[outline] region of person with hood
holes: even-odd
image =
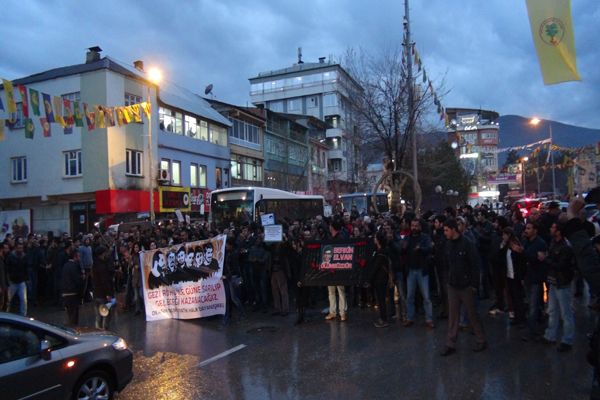
[[[79,326],[79,308],[81,303],[84,287],[84,274],[80,262],[80,254],[78,249],[69,245],[67,254],[69,258],[63,267],[62,284],[62,297],[66,309],[68,321],[67,325],[72,326]]]
[[[112,302],[115,296],[114,284],[115,268],[111,255],[107,247],[101,245],[96,248],[94,262],[92,268],[92,273],[94,292],[94,300],[96,315],[95,326],[99,329],[108,329],[111,318],[111,312],[106,318],[99,314],[99,308],[100,305]]]

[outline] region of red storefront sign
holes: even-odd
[[[201,205],[204,204],[204,212],[209,214],[210,210],[210,195],[211,191],[208,189],[195,188],[191,188],[191,212],[201,212]]]
[[[124,213],[149,212],[149,192],[140,190],[118,190],[110,189],[108,190],[97,191],[95,194],[96,200],[96,214],[111,214]],[[154,191],[154,207],[156,212],[159,212],[158,193]]]

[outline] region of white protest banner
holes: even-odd
[[[182,210],[177,209],[175,212],[179,222],[182,223],[184,222],[184,217],[181,211]]]
[[[267,242],[281,242],[282,240],[283,232],[282,225],[266,225],[268,226],[264,226],[264,241]]]
[[[271,214],[267,214],[261,215],[261,224],[264,226],[272,225],[275,224],[275,218],[274,214],[270,213]]]
[[[225,253],[226,235],[220,235],[211,239],[186,243],[140,253],[140,264],[142,268],[143,290],[147,321],[152,321],[172,318],[179,319],[188,319],[199,318],[219,314],[225,314],[225,293],[221,278]]]

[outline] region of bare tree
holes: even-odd
[[[408,81],[405,59],[412,56],[399,49],[385,50],[378,58],[362,50],[356,51],[351,49],[346,52],[344,66],[362,89],[349,93],[350,102],[354,112],[357,116],[363,143],[374,144],[384,155],[384,173],[372,191],[376,191],[381,187],[388,187],[392,194],[392,211],[397,212],[400,208],[402,191],[407,179],[414,180],[410,166],[412,161],[408,149],[412,134],[423,133],[423,118],[433,102],[431,87],[415,83],[420,81],[420,74],[415,75],[412,83]],[[420,186],[417,182],[413,205],[415,210],[420,209],[422,198]],[[414,84],[414,97],[413,108],[409,107],[409,84]]]

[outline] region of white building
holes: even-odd
[[[56,123],[51,123],[51,137],[45,137],[38,116],[31,115],[35,128],[34,139],[25,138],[21,103],[17,104],[19,113],[16,125],[6,131],[6,140],[0,144],[0,161],[6,166],[0,170],[0,206],[2,210],[32,209],[32,227],[35,232],[74,233],[89,231],[100,215],[120,220],[135,218],[137,213],[149,211],[150,178],[154,180],[155,194],[155,208],[158,213],[180,208],[189,211],[200,211],[199,204],[195,209],[189,203],[190,195],[203,196],[211,189],[228,186],[229,152],[227,145],[227,128],[231,123],[215,111],[200,97],[174,85],[162,84],[157,94],[157,87],[147,80],[143,71],[123,65],[108,57],[100,58],[100,48],[91,48],[87,54],[86,63],[54,69],[12,81],[14,85],[20,84],[43,93],[87,104],[113,107],[139,103],[149,98],[152,105],[152,119],[154,174],[149,174],[148,131],[149,124],[144,116],[143,122],[88,130],[84,117],[84,127],[72,127],[70,133]],[[178,205],[167,201],[169,192],[188,193],[187,204]],[[168,170],[169,180],[157,180],[161,168]],[[14,95],[17,102],[21,98],[15,85]],[[172,123],[172,131],[166,129],[167,123]]]
[[[348,87],[358,88],[358,84],[339,64],[320,58],[318,63],[305,63],[301,61],[288,68],[260,73],[256,77],[250,78],[251,88],[250,94],[252,103],[257,106],[283,113],[310,115],[326,122],[330,127],[326,132],[327,143],[329,147],[328,154],[328,180],[331,191],[353,192],[358,181],[359,153],[357,125],[351,111]],[[330,197],[334,197],[338,193],[330,193]]]

